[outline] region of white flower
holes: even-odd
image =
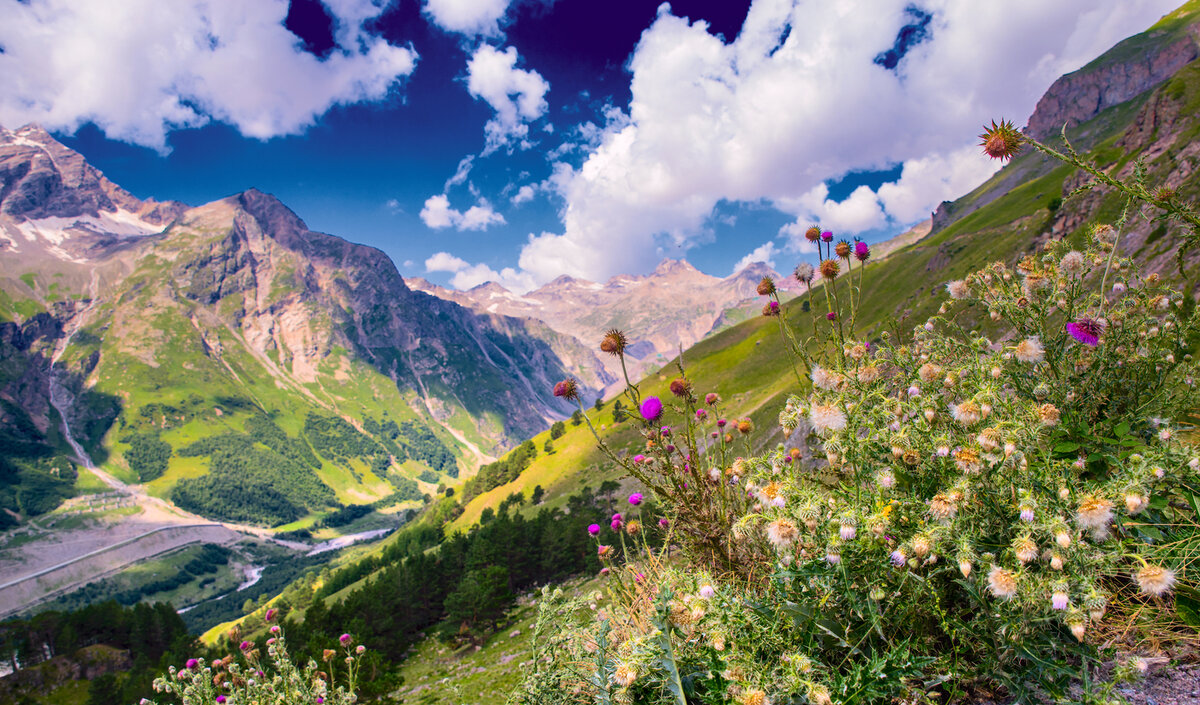
[[[1017,594],[1017,581],[1015,575],[1011,572],[998,566],[993,566],[989,572],[988,577],[988,585],[989,589],[996,598],[1009,599],[1013,597]]]
[[[1045,357],[1045,352],[1039,336],[1031,336],[1017,344],[1014,350],[1014,355],[1019,361],[1027,363],[1039,363],[1043,361]]]
[[[1088,494],[1081,502],[1076,515],[1076,523],[1082,528],[1091,530],[1095,532],[1102,532],[1106,530],[1113,516],[1112,512],[1113,504],[1108,500]]]
[[[700,587],[698,592],[700,596],[706,598],[712,598],[715,594],[715,588],[709,584],[705,584]]]
[[[969,294],[969,285],[963,280],[954,280],[946,284],[946,288],[949,295],[952,299],[959,300],[966,298]]]
[[[794,523],[787,519],[782,518],[769,523],[766,528],[767,538],[777,549],[781,550],[792,544],[798,536],[798,530]]]
[[[959,404],[950,406],[950,410],[953,417],[956,421],[965,426],[970,426],[978,422],[981,418],[980,407],[974,402],[970,401],[966,401]]]
[[[831,431],[836,432],[844,429],[847,422],[845,415],[837,406],[828,404],[814,404],[809,415],[810,421],[818,433],[823,435]]]
[[[1074,275],[1078,274],[1083,270],[1086,265],[1086,261],[1084,255],[1078,251],[1073,250],[1064,255],[1059,266],[1069,274]]]
[[[1142,592],[1154,596],[1160,596],[1170,591],[1176,580],[1176,575],[1172,570],[1155,565],[1147,565],[1138,572],[1135,577]]]
[[[837,390],[842,384],[842,374],[830,371],[820,366],[813,366],[811,377],[814,387],[827,390]]]

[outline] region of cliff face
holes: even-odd
[[[1064,125],[1071,127],[1087,121],[1109,107],[1123,103],[1161,84],[1200,55],[1200,24],[1181,19],[1176,21],[1165,21],[1144,33],[1126,39],[1086,66],[1055,81],[1039,101],[1025,129],[1033,137],[1044,140],[1058,134]]]

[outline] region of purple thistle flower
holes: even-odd
[[[723,419],[718,419],[717,423],[718,427],[722,428],[727,424],[727,420],[722,418]]]
[[[639,454],[634,456],[633,461],[636,464],[640,464],[644,462],[646,458],[643,454]]]
[[[623,519],[622,514],[618,512],[619,513],[614,513],[611,518],[612,521],[616,521],[618,522],[622,520]]]
[[[858,260],[864,262],[870,257],[870,249],[866,242],[860,241],[856,241],[854,248],[855,255]]]
[[[663,410],[663,405],[661,401],[658,397],[652,396],[647,398],[642,402],[640,410],[641,414],[646,421],[652,422],[661,417]]]
[[[277,608],[269,608],[266,613],[264,619],[268,622],[272,621],[277,613]]]
[[[593,536],[597,536],[602,528],[597,524],[590,524],[587,529],[588,533]]]
[[[832,232],[828,231],[821,232],[821,240],[827,243],[833,241],[833,236]]]
[[[643,494],[635,492],[629,496],[628,500],[630,504],[636,506],[640,504],[643,500]]]
[[[243,640],[240,645],[240,649],[243,651],[247,651],[253,648],[253,643],[249,641]]]
[[[1066,330],[1075,340],[1085,345],[1093,347],[1097,346],[1099,342],[1099,337],[1102,331],[1100,324],[1095,320],[1088,318],[1082,318],[1077,321],[1071,322],[1066,324]]]
[[[610,523],[610,528],[615,531],[619,531],[621,529],[622,523],[619,519],[615,519]]]
[[[838,315],[834,312],[828,312],[826,315],[827,320],[833,322],[831,321],[836,321]]]
[[[218,695],[216,698],[216,703],[221,704],[225,703],[227,699],[226,700],[226,696],[222,695]]]
[[[340,643],[343,645],[347,645],[352,642],[352,638],[350,634],[344,632],[339,638]]]
[[[907,561],[906,555],[900,550],[894,550],[890,556],[891,561],[895,567],[903,567]]]
[[[199,664],[198,660],[194,658],[189,658],[186,663],[186,668],[190,670],[195,670]]]
[[[704,420],[707,416],[707,410],[701,408],[696,410],[695,414],[697,419]]]
[[[669,520],[666,518],[660,518],[658,522],[659,526],[665,529],[669,526]]]
[[[665,438],[671,436],[671,428],[668,426],[663,426],[660,432],[661,436]]]

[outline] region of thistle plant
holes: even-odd
[[[868,252],[815,227],[805,235],[819,246],[825,316],[821,321],[810,287],[813,333],[803,339],[778,315],[783,348],[805,367],[805,386],[788,399],[778,419],[786,442],[758,456],[750,453],[751,424],[727,418],[718,395],[695,390],[681,363],[670,403],[653,396],[640,400],[645,451],[627,459],[600,445],[655,495],[667,512],[682,561],[660,561],[637,582],[638,599],[615,600],[601,619],[580,610],[561,610],[558,623],[575,625],[537,673],[545,683],[563,661],[578,670],[568,697],[523,689],[520,702],[838,703],[919,700],[1003,686],[1013,697],[1067,698],[1069,684],[1082,678],[1085,700],[1116,699],[1115,683],[1144,673],[1147,657],[1131,654],[1104,685],[1090,679],[1108,645],[1099,640],[1112,608],[1169,609],[1175,591],[1196,586],[1187,559],[1161,541],[1165,533],[1196,524],[1200,455],[1182,440],[1197,404],[1195,346],[1200,337],[1200,314],[1193,303],[1155,274],[1144,274],[1121,248],[1120,231],[1143,204],[1190,223],[1190,206],[1128,183],[1120,190],[1133,199],[1119,222],[1093,227],[1081,246],[1054,239],[1014,262],[996,262],[946,285],[943,307],[910,334],[882,333],[872,345],[856,329]],[[1004,122],[983,139],[990,154],[1012,156],[1015,139]],[[1047,151],[1087,170],[1085,158]],[[815,272],[801,265],[795,276],[811,285]],[[762,283],[759,292],[779,304],[774,286]]]
[[[238,656],[230,655],[207,664],[203,659],[190,658],[182,668],[171,667],[168,673],[154,680],[153,686],[156,692],[164,694],[168,702],[177,702],[183,705],[309,705],[315,704],[344,705],[357,702],[356,687],[360,658],[367,648],[355,644],[350,634],[340,636],[338,648],[324,649],[322,666],[311,660],[303,667],[295,663],[287,650],[284,634],[278,625],[272,625],[266,644],[266,659],[262,657],[258,646],[249,641],[242,641]],[[338,684],[338,680],[344,677],[344,684]]]

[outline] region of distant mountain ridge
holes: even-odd
[[[665,259],[648,275],[618,274],[602,284],[563,275],[530,292],[518,295],[491,281],[465,291],[450,290],[420,278],[408,278],[410,287],[479,311],[540,320],[553,329],[570,336],[595,349],[603,335],[612,328],[619,328],[629,337],[628,362],[633,376],[658,367],[678,353],[679,346],[689,347],[714,330],[731,308],[757,312],[766,301],[755,291],[764,276],[772,278],[786,299],[805,290],[802,284],[758,261],[725,278],[702,273],[685,260]],[[601,359],[615,379],[622,377],[617,360],[605,355]]]

